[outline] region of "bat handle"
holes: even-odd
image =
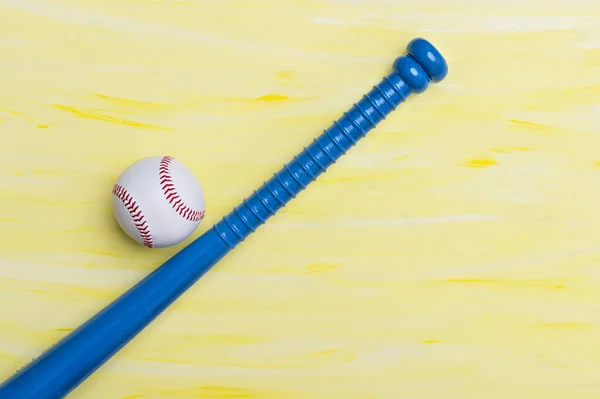
[[[418,38],[411,41],[407,47],[407,54],[396,59],[393,72],[387,76],[347,112],[346,112],[307,147],[243,202],[213,227],[215,231],[229,248],[233,248],[242,241],[282,207],[304,189],[340,157],[344,154],[409,96],[411,92],[420,93],[428,87],[430,81],[438,82],[446,77],[448,69],[445,60],[434,46],[424,39]]]
[[[448,70],[445,61],[437,49],[426,40],[418,38],[408,43],[407,54],[396,59],[393,72],[386,77],[347,112],[269,180],[219,222],[158,268],[75,330],[20,370],[0,386],[0,399],[54,399],[63,398],[135,336],[232,249],[305,188],[371,130],[411,94],[424,91],[431,81],[437,82],[445,78]]]

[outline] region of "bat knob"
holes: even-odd
[[[448,67],[446,61],[440,53],[431,43],[424,39],[420,38],[415,38],[407,45],[407,54],[398,58],[394,63],[394,69],[413,91],[417,93],[423,92],[428,86],[430,81],[438,82],[444,79],[448,72]]]

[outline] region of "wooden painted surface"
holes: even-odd
[[[212,225],[379,81],[411,38],[422,35],[438,45],[451,66],[447,80],[403,105],[320,179],[232,253],[69,397],[90,399],[179,398],[328,399],[598,398],[600,391],[600,3],[589,0],[483,1],[309,0],[152,1],[0,0],[0,378],[6,377],[83,322],[179,249],[147,250],[128,240],[115,224],[109,204],[112,182],[131,162],[148,155],[172,154],[194,170],[206,190],[208,214],[194,238]]]

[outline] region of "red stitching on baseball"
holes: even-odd
[[[144,217],[141,210],[131,195],[127,191],[125,188],[118,184],[115,184],[113,191],[113,195],[120,199],[123,204],[128,211],[141,238],[144,245],[150,248],[153,248],[153,242],[150,230]]]
[[[161,186],[166,199],[175,211],[181,216],[187,220],[195,222],[202,220],[206,211],[203,210],[198,210],[191,208],[187,205],[186,205],[177,192],[170,171],[170,165],[173,158],[169,156],[164,156],[161,161],[159,168],[159,177]]]

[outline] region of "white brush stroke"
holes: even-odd
[[[275,229],[313,229],[317,228],[322,229],[357,228],[363,229],[366,228],[378,228],[401,227],[448,223],[457,223],[474,222],[491,221],[503,219],[503,216],[491,215],[463,214],[465,215],[456,215],[436,217],[402,218],[368,219],[351,220],[334,222],[312,223],[279,224],[273,223],[266,228]]]
[[[329,25],[359,27],[375,27],[393,30],[414,30],[424,32],[482,33],[525,31],[529,32],[554,31],[565,31],[573,29],[580,23],[585,22],[585,17],[571,16],[495,16],[473,15],[455,15],[427,13],[396,13],[383,16],[379,14],[367,15],[362,15],[358,17],[342,19],[323,16],[315,16],[310,19],[312,23]]]
[[[360,55],[347,55],[310,52],[268,45],[264,45],[239,39],[234,39],[172,27],[162,26],[147,22],[96,12],[91,12],[30,0],[0,0],[0,5],[76,25],[96,26],[111,30],[133,34],[168,38],[178,42],[183,41],[200,42],[231,47],[252,53],[261,52],[275,52],[279,55],[298,56],[331,61],[340,61],[360,63],[378,62],[384,59],[379,57]]]
[[[0,259],[1,268],[0,269],[0,277],[25,281],[29,281],[48,284],[57,284],[75,287],[115,288],[125,282],[129,282],[133,283],[145,276],[145,271],[136,270],[96,270],[91,268],[79,267],[59,267],[51,265],[43,265],[16,261],[9,259]],[[48,291],[52,291],[53,287],[48,287]]]

